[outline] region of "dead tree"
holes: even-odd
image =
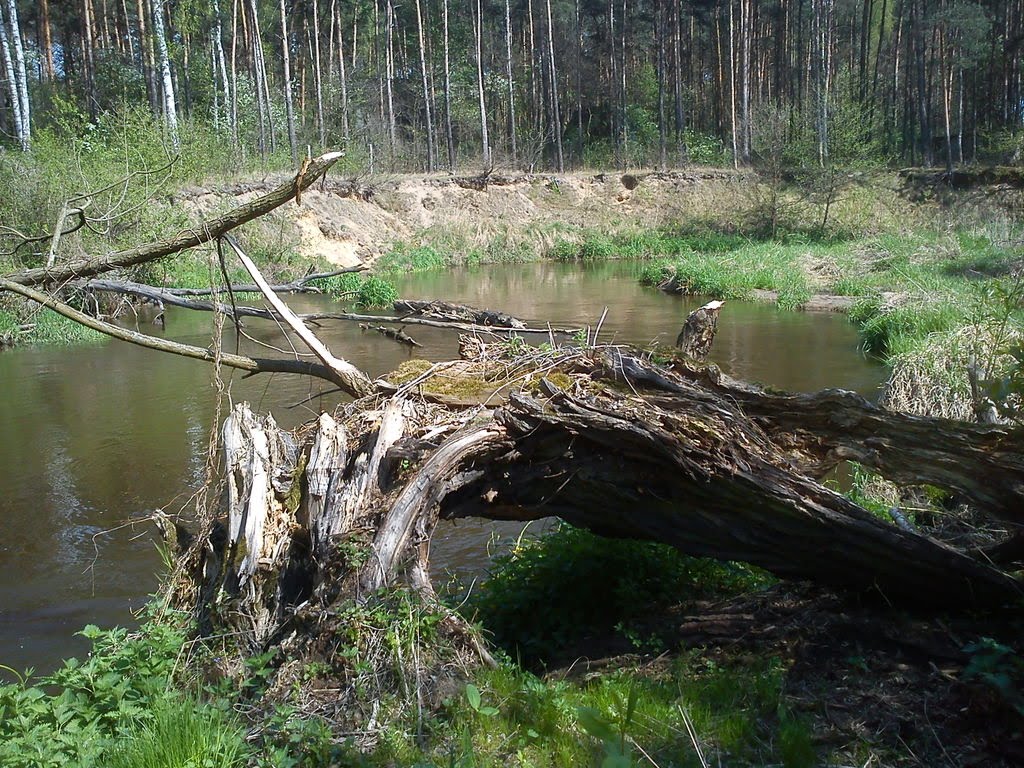
[[[1018,529],[1024,524],[1024,428],[963,423],[888,413],[845,391],[800,395],[766,392],[681,359],[659,366],[637,351],[615,347],[523,349],[523,345],[487,345],[477,337],[459,346],[470,359],[437,364],[410,381],[374,380],[327,348],[269,287],[258,268],[230,238],[225,238],[270,305],[269,316],[285,324],[317,360],[257,359],[162,341],[91,318],[33,286],[73,276],[93,277],[115,267],[161,257],[225,233],[269,201],[264,199],[170,241],[68,265],[26,270],[0,279],[0,289],[20,294],[109,334],[142,345],[256,373],[278,371],[326,378],[353,398],[350,403],[289,434],[244,404],[235,405],[222,430],[227,509],[199,520],[171,583],[177,603],[195,610],[205,628],[243,638],[247,648],[312,648],[340,605],[358,604],[403,581],[443,614],[445,627],[483,658],[487,655],[462,621],[435,602],[428,575],[429,540],[439,519],[472,516],[520,521],[555,516],[603,535],[665,542],[688,554],[753,563],[785,578],[807,579],[836,588],[883,595],[887,601],[949,610],[999,608],[1020,602],[1019,580],[983,559],[877,517],[816,480],[842,460],[855,460],[899,483],[926,483],[958,493],[982,511]],[[284,202],[331,164],[322,157],[270,201]]]

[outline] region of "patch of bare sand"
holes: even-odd
[[[747,177],[725,169],[693,170],[664,173],[633,173],[628,185],[621,174],[593,173],[491,175],[487,177],[432,175],[393,176],[352,180],[330,179],[303,194],[301,206],[285,205],[276,213],[292,223],[302,253],[342,266],[371,262],[400,242],[443,243],[456,252],[492,246],[497,242],[506,247],[523,245],[543,252],[557,240],[581,237],[584,230],[597,229],[611,233],[661,227],[683,220],[715,215],[716,219],[741,204],[740,188]],[[267,178],[262,181],[237,184],[217,190],[194,190],[182,195],[201,213],[212,208],[235,205],[280,183],[283,178]]]

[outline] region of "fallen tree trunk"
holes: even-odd
[[[202,300],[191,297],[202,293],[191,294],[129,281],[118,281],[98,278],[89,281],[84,287],[88,290],[134,296],[159,303],[197,311],[218,312],[233,317],[250,317],[277,321],[281,320],[274,311],[243,305],[231,305],[223,302]],[[524,325],[509,325],[478,323],[434,316],[422,317],[410,314],[400,315],[379,315],[345,312],[319,312],[298,314],[299,319],[311,321],[333,320],[366,323],[409,324],[467,332],[500,333],[522,333],[572,335],[577,333],[580,329],[528,327]],[[252,289],[257,292],[260,288],[254,285],[234,288],[236,292]],[[276,286],[272,286],[272,290],[279,292]]]
[[[750,562],[785,578],[808,579],[837,588],[873,592],[892,602],[954,610],[1005,606],[1020,599],[1020,584],[1012,576],[963,552],[879,518],[799,471],[792,459],[797,441],[811,442],[820,418],[814,408],[776,410],[774,397],[751,389],[733,391],[686,368],[682,375],[616,349],[553,351],[510,397],[496,410],[452,409],[401,395],[363,400],[348,408],[344,422],[326,415],[294,435],[281,433],[239,405],[225,426],[226,462],[231,471],[228,536],[217,552],[211,530],[197,540],[189,569],[202,584],[198,594],[217,595],[218,614],[257,617],[245,623],[258,645],[282,633],[298,613],[323,610],[341,600],[360,600],[401,578],[425,590],[429,539],[439,518],[475,516],[526,521],[554,515],[603,535],[666,542],[691,555]],[[1003,430],[997,452],[989,452],[979,426],[949,424],[953,455],[974,437],[973,470],[993,477],[1011,471],[1005,455],[1024,452],[1024,433]],[[904,434],[910,447],[927,420],[909,424],[904,416],[878,411],[873,415],[894,439]],[[826,428],[822,443],[839,438]],[[927,456],[944,462],[935,448]]]
[[[513,316],[502,312],[477,308],[466,305],[437,300],[426,301],[418,300],[399,300],[394,302],[394,311],[408,313],[408,316],[418,316],[448,321],[523,330],[527,327],[525,322]]]

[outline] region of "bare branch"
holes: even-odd
[[[103,256],[89,257],[48,269],[44,267],[23,270],[6,276],[5,282],[29,286],[50,283],[58,283],[77,278],[91,277],[116,268],[132,266],[156,260],[211,241],[237,227],[271,211],[294,197],[298,190],[307,188],[344,155],[340,152],[332,152],[321,156],[310,163],[305,173],[276,188],[262,197],[240,206],[220,217],[204,222],[169,239],[146,244]]]
[[[62,302],[47,294],[4,278],[0,278],[0,289],[17,293],[59,313],[76,322],[104,334],[139,346],[213,363],[219,362],[223,365],[252,373],[275,372],[307,375],[337,383],[337,377],[333,371],[322,365],[298,360],[255,358],[226,353],[216,354],[212,349],[183,344],[129,330],[92,317]]]
[[[291,328],[322,363],[334,373],[332,381],[348,393],[357,398],[370,394],[374,391],[374,387],[368,376],[354,365],[333,355],[327,347],[281,299],[271,288],[255,264],[241,249],[232,237],[225,236],[225,240],[231,247],[280,318]]]

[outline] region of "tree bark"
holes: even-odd
[[[284,0],[279,0],[282,41],[283,75],[287,127],[293,167],[298,164],[298,149],[294,111],[291,80],[291,64],[290,41],[285,4]]]
[[[840,589],[872,592],[894,602],[949,611],[998,607],[1020,600],[1020,583],[992,565],[877,517],[806,476],[792,462],[795,440],[813,452],[816,441],[870,442],[867,432],[881,426],[903,446],[892,450],[908,456],[934,443],[934,420],[904,418],[875,409],[873,422],[849,435],[820,421],[830,394],[805,396],[823,407],[810,408],[684,368],[681,375],[614,348],[557,351],[538,365],[539,382],[527,383],[499,409],[473,414],[417,407],[397,394],[385,401],[365,400],[344,422],[323,414],[316,427],[289,436],[239,404],[226,423],[224,444],[229,470],[229,537],[218,546],[206,530],[191,551],[193,574],[210,574],[203,560],[229,564],[222,577],[234,612],[253,617],[263,640],[276,634],[300,603],[323,607],[345,599],[363,600],[403,577],[427,592],[427,545],[438,519],[468,516],[520,520],[557,516],[606,536],[663,541],[688,554],[751,562],[785,578],[809,579]],[[944,424],[943,435],[974,449],[950,453],[972,471],[1019,480],[1024,431],[983,434],[983,427]],[[492,363],[480,357],[465,373],[477,376]],[[918,455],[918,463],[947,462],[934,452]],[[547,377],[564,377],[556,388]],[[851,406],[840,410],[843,424]],[[945,468],[934,476],[949,479]]]
[[[179,146],[178,125],[174,90],[164,24],[163,5],[163,0],[151,0],[151,5],[153,17],[153,27],[160,63],[165,119],[173,146],[177,150]]]

